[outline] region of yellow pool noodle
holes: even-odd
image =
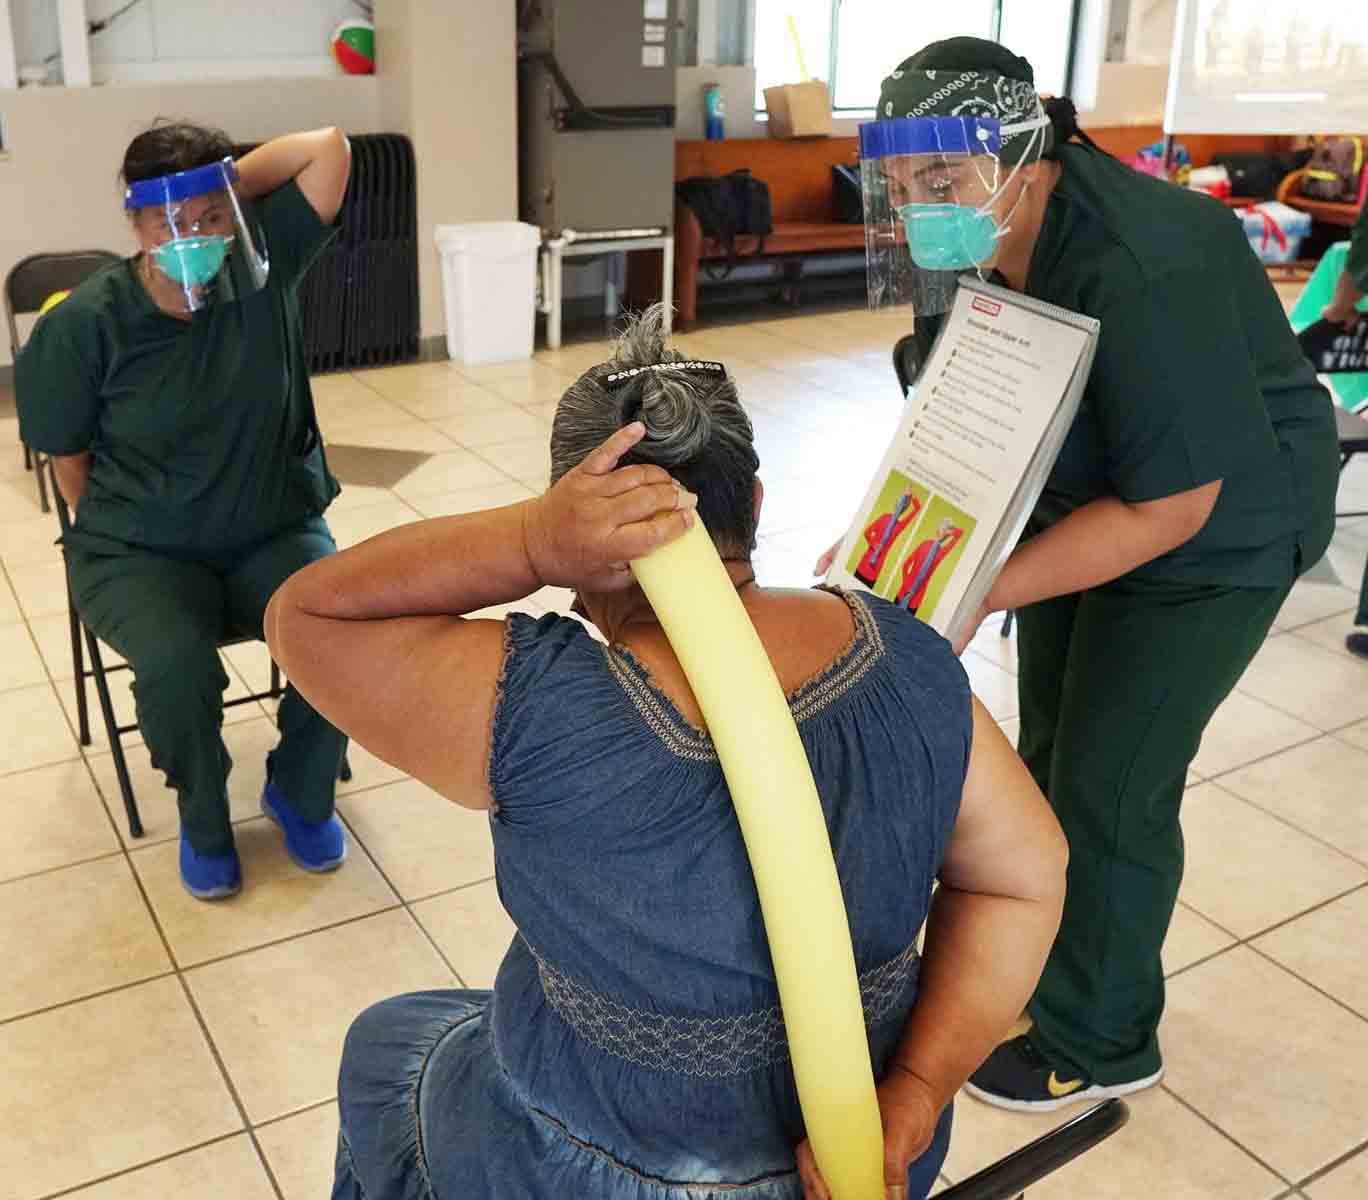
[[[701,521],[696,521],[684,536],[630,565],[658,617],[701,708],[731,793],[757,886],[780,997],[800,1103],[813,1152],[834,1200],[884,1200],[883,1136],[847,914],[817,789],[792,713],[762,643]]]

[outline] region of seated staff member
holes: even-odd
[[[945,640],[876,596],[757,587],[750,562],[761,501],[753,432],[732,380],[691,363],[664,343],[659,305],[629,327],[612,361],[589,369],[561,398],[551,436],[552,488],[521,505],[405,526],[303,570],[280,589],[266,616],[271,650],[317,708],[382,757],[459,803],[489,812],[500,898],[518,927],[492,991],[435,991],[388,1000],[360,1015],[347,1038],[338,1086],[341,1121],[334,1200],[406,1200],[415,1196],[621,1200],[821,1199],[826,1193],[806,1142],[754,875],[716,751],[677,657],[626,564],[682,530],[695,504],[788,695],[821,797],[850,923],[885,1131],[885,1180],[921,1200],[933,1185],[949,1139],[952,1095],[1008,1029],[1039,973],[1062,903],[1064,841],[1036,786],[980,704]],[[554,584],[571,588],[607,646],[569,617],[483,619],[465,616]],[[915,947],[928,907],[924,957]]]
[[[322,513],[339,489],[326,467],[313,409],[296,291],[300,278],[328,239],[346,189],[350,164],[349,143],[335,128],[276,138],[233,163],[231,143],[223,132],[182,124],[158,124],[133,139],[124,156],[125,204],[139,252],[87,279],[38,323],[15,368],[22,437],[52,457],[58,485],[76,517],[66,548],[73,598],[84,623],[125,658],[132,667],[138,722],[153,763],[177,792],[181,827],[180,868],[183,884],[196,898],[218,899],[240,890],[241,872],[230,823],[226,782],[232,762],[220,736],[225,675],[215,643],[229,631],[263,636],[262,615],[274,590],[297,569],[336,550]],[[332,808],[345,739],[290,687],[279,707],[280,743],[270,755],[262,807],[284,830],[288,850],[298,865],[312,871],[335,869],[345,857],[345,836]]]
[[[1040,105],[1030,64],[996,43],[959,37],[928,46],[902,63],[883,84],[878,116],[891,122],[951,117],[961,153],[892,155],[881,162],[894,207],[920,223],[911,255],[938,269],[992,271],[1011,289],[1101,320],[1100,344],[1083,402],[1025,534],[977,616],[1016,609],[1019,622],[1020,752],[1058,814],[1070,843],[1069,885],[1062,927],[1029,1008],[1031,1031],[1001,1046],[972,1078],[970,1093],[1005,1108],[1042,1111],[1085,1098],[1122,1094],[1157,1084],[1163,1068],[1157,1032],[1165,995],[1160,955],[1184,865],[1179,815],[1186,773],[1208,722],[1260,646],[1295,578],[1322,557],[1332,532],[1337,460],[1333,413],[1241,228],[1221,204],[1132,170],[1092,145],[1070,142],[1079,133],[1068,101]],[[986,150],[1000,139],[1001,173]]]
[[[1350,329],[1364,316],[1356,308],[1368,289],[1368,203],[1364,204],[1352,232],[1350,249],[1331,300],[1322,313],[1323,319]],[[1346,648],[1356,656],[1368,659],[1368,562],[1366,560],[1355,623],[1360,628],[1346,635]]]

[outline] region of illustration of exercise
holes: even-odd
[[[876,514],[863,531],[866,548],[858,561],[851,564],[851,572],[858,580],[870,587],[874,588],[899,537],[921,514],[925,500],[925,491],[897,472],[892,472],[874,509]]]
[[[945,560],[964,535],[964,529],[947,516],[940,521],[936,535],[920,543],[904,562],[902,568],[902,582],[895,601],[915,616],[925,600],[928,588],[937,569]]]

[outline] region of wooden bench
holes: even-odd
[[[1314,199],[1301,194],[1301,185],[1306,173],[1304,169],[1293,172],[1286,176],[1278,188],[1277,199],[1291,207],[1309,213],[1312,219],[1326,224],[1348,228],[1356,223],[1360,210],[1356,202],[1333,202]]]
[[[864,253],[863,224],[840,223],[835,217],[831,167],[838,164],[858,165],[857,140],[854,136],[785,140],[763,138],[710,141],[681,141],[676,144],[675,180],[699,176],[720,176],[745,167],[770,188],[774,232],[763,240],[751,236],[736,239],[736,257],[780,261],[796,276],[804,259],[830,253]],[[676,204],[674,298],[678,321],[685,325],[696,320],[698,281],[703,264],[725,262],[729,253],[717,240],[705,237],[697,219],[685,204]]]

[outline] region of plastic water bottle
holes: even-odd
[[[720,84],[712,83],[704,86],[705,136],[707,140],[721,140],[725,138],[725,102]]]

